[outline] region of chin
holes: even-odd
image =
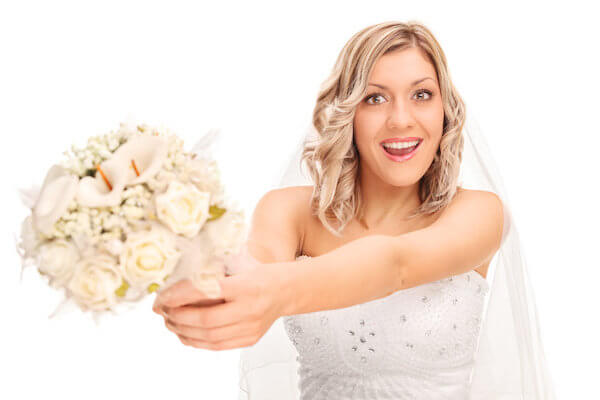
[[[390,172],[389,174],[382,179],[388,184],[395,187],[409,187],[419,183],[418,182],[422,178],[418,176],[408,176],[404,177],[396,176],[389,176]]]

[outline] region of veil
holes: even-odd
[[[504,207],[504,227],[501,246],[492,260],[487,274],[491,289],[485,298],[482,324],[471,377],[470,400],[555,400],[555,392],[544,353],[533,289],[530,281],[515,222],[510,210],[510,203],[499,172],[486,141],[478,125],[468,117],[463,128],[464,146],[458,185],[465,188],[495,192],[501,199]],[[241,350],[239,364],[239,400],[295,400],[300,398],[298,386],[298,354],[287,335],[283,323],[283,318],[279,318],[256,344]],[[311,123],[289,158],[289,162],[279,183],[280,187],[312,184],[301,164],[301,155],[304,143],[318,133]]]

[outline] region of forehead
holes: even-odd
[[[433,78],[437,83],[437,78],[435,69],[420,49],[414,48],[395,50],[380,57],[376,62],[371,72],[369,82],[373,82],[389,86],[406,86],[415,80],[428,76]],[[424,82],[433,83],[430,79]]]

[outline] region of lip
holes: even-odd
[[[399,140],[395,140],[395,139],[382,142],[383,143],[389,142],[408,141],[419,140],[419,142],[416,147],[412,152],[402,156],[399,156],[393,155],[387,152],[382,143],[380,146],[384,154],[391,160],[396,162],[400,162],[408,160],[412,158],[417,152],[418,151],[423,140],[420,138],[410,138],[410,140],[404,140],[406,139]]]

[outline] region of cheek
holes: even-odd
[[[379,113],[367,112],[361,112],[357,111],[354,118],[353,123],[355,142],[360,151],[360,148],[363,143],[370,143],[372,138],[376,136],[381,129],[381,125],[384,121]]]
[[[438,106],[432,107],[421,110],[419,114],[419,119],[421,123],[425,126],[430,135],[434,136],[441,132],[443,128],[443,122],[444,114],[442,105],[441,104]]]

